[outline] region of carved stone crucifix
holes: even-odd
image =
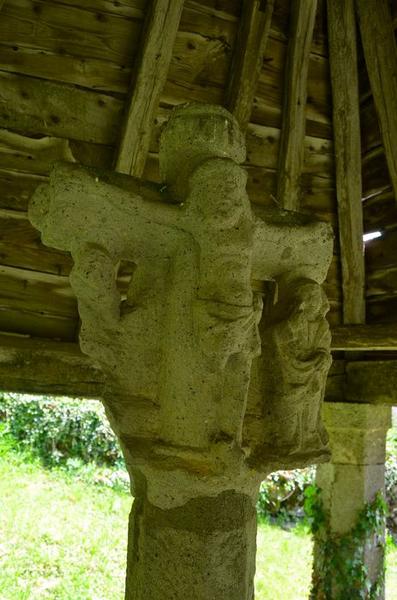
[[[299,214],[251,208],[246,191],[245,146],[235,119],[221,107],[192,104],[175,109],[161,137],[160,162],[164,185],[158,186],[118,174],[100,172],[69,164],[56,165],[47,184],[37,189],[30,206],[30,220],[41,231],[44,244],[71,252],[74,262],[71,283],[77,297],[81,322],[80,342],[82,350],[101,366],[108,379],[103,401],[111,423],[120,440],[131,477],[135,498],[130,528],[126,599],[131,600],[209,600],[252,600],[255,564],[256,500],[260,481],[276,467],[301,465],[328,459],[327,439],[319,414],[330,357],[330,338],[325,316],[329,306],[321,289],[332,255],[332,234],[328,225]],[[117,274],[121,260],[134,263],[134,271],[125,298],[118,291]],[[261,310],[269,281],[275,294],[265,297],[266,311]]]

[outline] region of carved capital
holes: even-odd
[[[30,207],[30,219],[41,232],[44,243],[71,252],[75,264],[70,280],[77,297],[82,324],[80,338],[82,350],[100,364],[109,382],[105,400],[108,416],[123,445],[130,470],[149,476],[162,471],[168,482],[178,475],[186,495],[196,477],[203,485],[216,480],[216,494],[233,478],[244,486],[253,475],[253,465],[261,477],[269,468],[266,460],[248,463],[247,458],[272,443],[265,435],[273,431],[276,446],[302,457],[313,436],[322,435],[316,420],[329,360],[329,335],[325,320],[326,304],[321,288],[332,254],[332,235],[328,226],[310,218],[283,211],[252,211],[246,191],[246,173],[240,164],[246,155],[242,135],[233,117],[221,107],[190,105],[176,109],[162,135],[160,160],[165,182],[160,186],[120,175],[65,164],[57,165],[51,175],[49,184],[37,189]],[[243,433],[244,422],[249,421],[252,397],[269,402],[260,419],[261,435],[253,440]],[[262,289],[270,282],[278,285],[279,296],[262,320]],[[135,266],[126,293],[117,284],[119,265],[125,260]]]

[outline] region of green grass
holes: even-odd
[[[12,443],[0,438],[0,600],[121,600],[123,596],[128,512],[131,502],[127,494],[87,483],[88,471],[80,479],[61,471],[46,471],[35,461],[12,450]],[[311,557],[312,546],[310,537],[302,526],[289,533],[277,527],[261,523],[258,530],[257,591],[256,600],[302,600],[307,598],[310,581]],[[391,545],[388,553],[387,600],[397,600],[397,576],[397,550]]]
[[[131,501],[127,494],[121,494],[105,488],[97,488],[82,481],[75,480],[61,472],[46,471],[35,462],[24,463],[22,458],[13,452],[4,453],[4,446],[0,457],[0,600],[110,600],[122,598],[124,584],[127,522]]]
[[[292,531],[286,531],[276,526],[260,523],[258,528],[257,547],[256,600],[307,600],[310,587],[312,552],[312,543],[311,538],[306,528],[299,526]]]

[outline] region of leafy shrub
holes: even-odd
[[[389,508],[389,512],[387,520],[388,528],[392,535],[395,542],[397,543],[397,429],[390,429],[387,442],[385,481],[386,479],[386,496]]]
[[[86,463],[93,461],[98,464],[111,465],[121,465],[123,461],[121,452],[116,438],[107,422],[101,405],[95,401],[85,401],[65,399],[36,398],[24,396],[2,396],[0,400],[0,417],[6,424],[9,432],[22,446],[31,450],[34,455],[39,456],[45,465],[52,466],[66,463],[70,459],[80,459]]]
[[[290,471],[278,471],[271,474],[261,483],[260,493],[257,507],[258,512],[261,516],[278,522],[284,525],[293,524],[298,519],[304,516],[304,512],[303,508],[306,488],[314,483],[315,471],[314,467],[303,469],[297,469]]]
[[[304,506],[306,493],[310,494],[310,490],[314,483],[315,477],[315,467],[304,469],[298,469],[290,471],[279,471],[271,474],[262,483],[257,508],[260,515],[265,518],[275,521],[284,526],[292,525],[305,516]],[[386,493],[386,498],[388,506],[388,516],[387,520],[388,528],[393,538],[397,544],[397,428],[389,430],[386,447],[386,467],[385,471]]]

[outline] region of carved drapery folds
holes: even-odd
[[[75,264],[70,280],[77,297],[82,324],[80,336],[81,348],[101,366],[108,378],[108,391],[104,400],[110,420],[120,439],[131,471],[138,477],[157,480],[149,485],[150,501],[179,505],[198,494],[215,494],[227,489],[253,489],[272,467],[325,459],[327,442],[319,411],[330,361],[330,339],[325,317],[328,307],[322,287],[332,254],[332,235],[328,226],[307,217],[281,211],[252,211],[246,191],[245,148],[237,123],[224,108],[191,104],[175,110],[162,136],[160,160],[164,186],[157,186],[117,174],[103,173],[65,163],[55,166],[48,184],[38,189],[30,206],[30,219],[41,232],[44,243],[71,252]],[[116,281],[120,260],[135,263],[134,272],[125,297],[120,294]],[[270,287],[265,282],[273,282],[274,297],[261,293]],[[178,494],[172,491],[172,478],[178,477]],[[167,495],[165,480],[171,480]]]
[[[329,327],[325,317],[329,309],[328,300],[319,283],[311,279],[287,274],[279,280],[274,301],[263,316],[260,328],[262,343],[262,352],[255,365],[257,390],[262,398],[262,416],[261,439],[257,440],[252,459],[260,464],[266,465],[273,461],[277,467],[285,461],[285,466],[290,468],[329,460],[328,437],[321,420],[321,404],[324,397],[327,374],[331,364],[330,348],[331,338]],[[256,391],[251,389],[253,396]]]

